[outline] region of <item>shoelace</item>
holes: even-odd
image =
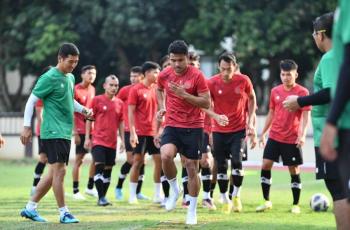
[[[66,212],[64,215],[63,220],[67,218],[71,219],[75,219],[74,218],[70,213]]]

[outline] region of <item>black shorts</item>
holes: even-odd
[[[203,135],[201,148],[201,152],[202,154],[204,153],[208,153],[209,151],[209,137],[208,133],[204,132]]]
[[[96,163],[103,163],[107,166],[111,166],[115,165],[116,153],[116,149],[114,149],[106,147],[99,145],[95,145],[97,146],[93,146],[92,151],[92,155],[95,162]]]
[[[41,154],[47,154],[44,152],[43,145],[42,141],[40,137],[40,136],[37,136],[38,140],[38,152],[39,156]]]
[[[49,164],[60,163],[65,163],[68,165],[70,149],[71,145],[71,140],[63,139],[41,139],[43,147],[43,152],[47,154]]]
[[[85,138],[85,134],[79,134],[80,140],[80,144],[78,145],[76,145],[76,149],[75,150],[76,154],[84,154],[88,153],[88,149],[87,151],[84,147]]]
[[[247,161],[248,159],[248,145],[247,140],[243,140],[245,141],[243,142],[241,147],[242,155],[242,161]]]
[[[180,128],[167,126],[164,130],[161,139],[161,146],[169,143],[173,144],[177,147],[177,151],[188,159],[197,160],[201,159],[201,151],[203,132],[203,128]]]
[[[264,159],[268,159],[277,162],[281,161],[280,160],[282,157],[283,165],[288,166],[292,166],[299,165],[303,164],[302,152],[301,148],[298,148],[296,144],[291,144],[279,142],[269,138],[267,142],[264,150],[263,157]]]
[[[315,147],[315,154],[316,172],[316,179],[328,179],[332,180],[339,179],[340,177],[338,168],[337,163],[337,161],[331,162],[325,161],[320,154],[320,152],[319,147]]]
[[[350,149],[350,129],[340,129],[338,133],[339,140],[338,153],[338,161],[340,177],[342,181],[343,186],[345,190],[347,198],[348,198],[350,202]]]
[[[126,152],[133,152],[133,149],[130,143],[130,132],[126,132],[125,130],[124,135],[124,144]]]
[[[230,159],[235,162],[242,162],[244,152],[245,138],[245,130],[240,130],[240,131],[229,133],[225,133],[213,132],[213,142],[214,148],[215,150],[213,155],[216,160],[216,161],[221,162],[220,164],[225,163],[223,162],[227,160],[225,159]]]
[[[143,154],[147,153],[150,155],[156,154],[160,154],[160,150],[154,144],[153,140],[154,140],[153,136],[138,136],[138,138],[139,144],[137,144],[134,150],[133,154]]]

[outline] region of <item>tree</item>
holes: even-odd
[[[273,85],[279,82],[279,62],[281,59],[292,58],[299,64],[299,70],[300,80],[304,80],[307,75],[313,69],[315,62],[320,58],[316,49],[315,49],[311,35],[312,31],[312,22],[317,16],[335,9],[336,1],[320,0],[321,1],[303,0],[297,0],[289,1],[277,0],[273,1],[265,0],[255,1],[233,0],[223,0],[215,1],[203,0],[198,2],[199,13],[197,18],[191,19],[184,29],[183,34],[194,45],[210,54],[223,52],[218,45],[225,37],[231,37],[235,42],[234,50],[238,58],[241,63],[242,71],[251,77],[258,94],[259,110],[266,113],[269,91]],[[270,78],[266,81],[261,80],[261,72],[266,67],[270,73]]]

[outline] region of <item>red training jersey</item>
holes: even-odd
[[[287,97],[291,95],[305,96],[309,94],[308,90],[297,83],[292,89],[288,91],[284,88],[283,84],[274,87],[271,91],[269,108],[274,111],[271,127],[269,133],[269,138],[284,143],[295,144],[297,140],[301,117],[303,111],[310,111],[312,106],[307,106],[300,109],[294,112],[290,112],[284,108],[282,103],[285,99]]]
[[[134,86],[132,85],[129,85],[122,87],[119,91],[117,95],[118,98],[123,101],[123,114],[124,126],[124,130],[125,132],[129,132],[130,131],[129,127],[128,116],[128,98],[130,89]]]
[[[173,82],[183,86],[187,93],[197,96],[201,93],[204,93],[208,91],[208,88],[204,76],[201,71],[194,67],[189,65],[183,74],[177,75],[174,71],[172,67],[168,67],[163,70],[160,74],[158,78],[158,88],[164,90],[166,95],[166,107],[165,122],[165,126],[177,127],[182,128],[203,128],[204,124],[204,114],[199,107],[193,105],[187,102],[183,99],[179,97],[174,93],[170,89],[169,84]]]
[[[135,105],[134,119],[135,123],[135,127],[137,135],[144,136],[154,136],[156,129],[156,120],[155,120],[157,109],[156,89],[152,86],[148,87],[142,83],[138,83],[133,87],[131,88],[128,99],[128,105]]]
[[[93,99],[95,95],[95,90],[94,86],[90,85],[88,87],[84,87],[81,83],[75,85],[74,92],[74,99],[79,103],[84,106],[88,108],[91,108],[91,104]],[[85,128],[86,130],[85,123],[85,116],[80,113],[76,112],[74,113],[75,131],[79,134],[85,134]]]
[[[92,102],[91,107],[93,111],[95,121],[94,122],[94,130],[92,133],[92,146],[100,145],[109,148],[116,149],[117,143],[117,136],[119,125],[123,120],[123,102],[115,96],[111,100],[104,94],[95,97]]]
[[[248,76],[241,74],[234,74],[230,82],[224,82],[222,79],[221,74],[217,74],[208,80],[208,86],[210,90],[210,94],[213,101],[213,109],[215,113],[222,115],[227,115],[229,122],[227,126],[220,126],[213,118],[212,127],[212,132],[216,132],[227,133],[234,132],[242,130],[246,128],[246,116],[248,95],[250,95],[253,89],[252,84]]]

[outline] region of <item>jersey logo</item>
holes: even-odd
[[[147,98],[147,94],[146,93],[142,95],[144,96],[142,97]]]
[[[280,96],[277,95],[276,98],[277,102],[280,98]]]
[[[62,82],[60,86],[62,88],[64,88],[64,84]]]
[[[218,90],[218,94],[222,94],[222,90]]]
[[[107,111],[105,110],[107,110],[107,106],[103,106],[103,110]]]
[[[186,89],[192,88],[191,87],[191,82],[185,82],[184,87]]]

